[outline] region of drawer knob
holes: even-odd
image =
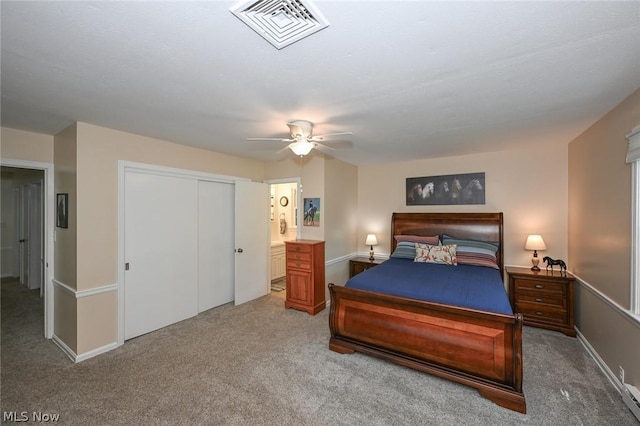
[[[544,313],[540,311],[536,311],[535,314],[539,316],[543,316],[544,314]]]
[[[296,251],[300,251],[300,247],[296,247]]]
[[[540,284],[536,284],[535,287],[535,288],[540,289],[544,288],[544,285]]]
[[[536,300],[535,298],[536,302],[542,302],[545,300],[542,298],[536,298]]]
[[[300,265],[300,263],[296,263],[296,266],[299,267]]]

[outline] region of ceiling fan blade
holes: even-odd
[[[288,150],[290,150],[290,148],[288,144],[287,146],[286,146],[278,151],[277,150],[277,155],[282,153]]]
[[[353,133],[351,132],[340,132],[336,133],[332,133],[314,136],[311,138],[309,138],[313,141],[320,141],[324,140],[325,137],[335,136],[344,135],[353,135]]]
[[[247,138],[247,141],[274,141],[287,142],[291,142],[295,140],[291,139],[273,138]]]
[[[334,151],[335,149],[331,147],[317,142],[313,142],[314,146],[314,147],[329,150]]]

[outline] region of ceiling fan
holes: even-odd
[[[306,120],[295,120],[290,122],[286,123],[290,130],[290,138],[246,138],[250,141],[272,141],[289,142],[289,145],[277,152],[279,153],[289,149],[297,155],[301,157],[308,154],[315,147],[331,150],[335,148],[320,143],[326,137],[344,135],[352,135],[352,132],[346,132],[332,133],[321,135],[313,136],[313,123]]]

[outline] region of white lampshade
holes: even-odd
[[[298,142],[294,142],[290,144],[289,143],[289,147],[296,155],[301,156],[307,155],[313,149],[314,145],[313,143],[306,141],[302,141]]]
[[[369,246],[377,245],[378,244],[377,239],[375,234],[368,234],[366,238],[365,244]]]
[[[545,243],[541,235],[533,234],[528,236],[525,245],[525,249],[528,250],[546,250],[547,248]]]

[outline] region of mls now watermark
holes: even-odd
[[[3,422],[57,422],[60,418],[60,414],[54,413],[49,413],[37,412],[35,411],[30,413],[25,411],[20,412],[14,411],[8,412],[3,412],[2,419]]]

